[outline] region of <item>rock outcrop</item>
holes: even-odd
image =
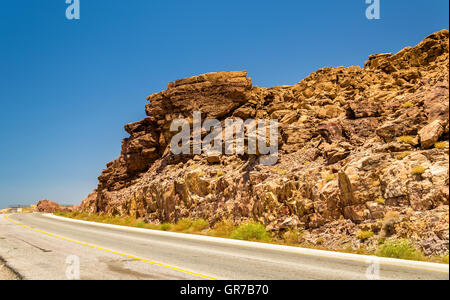
[[[81,211],[81,207],[79,206],[62,206],[55,202],[47,200],[40,200],[34,208],[35,213],[36,212],[45,213],[66,212]]]
[[[449,231],[448,220],[449,190],[449,31],[443,30],[431,35],[415,47],[408,47],[395,54],[372,55],[363,67],[322,68],[295,85],[264,88],[254,87],[246,72],[226,72],[207,74],[175,81],[165,91],[149,96],[145,119],[125,126],[130,137],[123,140],[121,156],[109,164],[100,176],[97,190],[82,203],[84,211],[140,217],[152,223],[173,222],[186,217],[208,219],[212,225],[223,218],[239,222],[250,219],[259,221],[275,232],[301,227],[305,229],[307,239],[312,243],[321,238],[329,248],[359,243],[354,234],[359,230],[369,229],[378,234],[383,230],[383,220],[388,212],[396,212],[399,216],[392,226],[395,235],[410,238],[428,254],[448,253]],[[215,118],[223,121],[228,118],[279,119],[279,160],[276,166],[262,166],[254,155],[213,156],[199,155],[173,155],[170,151],[170,140],[174,133],[169,130],[172,120],[182,117],[192,122],[194,109],[203,112],[202,118]],[[436,142],[445,142],[438,147],[434,146]]]
[[[53,213],[57,211],[61,210],[61,209],[60,205],[54,202],[47,200],[42,200],[38,202],[35,208],[36,213],[37,212],[46,213]]]

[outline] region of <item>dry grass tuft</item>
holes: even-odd
[[[425,173],[426,170],[427,169],[421,166],[417,166],[415,167],[411,170],[411,174],[416,175],[421,175]]]

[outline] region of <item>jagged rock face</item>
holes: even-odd
[[[227,72],[207,74],[170,83],[167,90],[148,97],[149,103],[146,107],[147,119],[124,126],[130,137],[123,141],[121,157],[108,164],[100,177],[98,189],[83,202],[83,210],[140,217],[150,222],[173,222],[185,217],[208,219],[212,224],[226,217],[237,222],[249,219],[257,220],[265,224],[269,230],[279,231],[289,227],[304,226],[315,237],[323,235],[332,243],[360,228],[382,229],[378,225],[388,211],[396,211],[415,226],[422,215],[428,218],[436,211],[433,221],[425,227],[417,226],[418,233],[411,234],[399,224],[399,230],[433,253],[448,252],[449,146],[434,148],[435,142],[449,140],[449,32],[444,30],[431,35],[415,47],[408,47],[396,54],[371,55],[363,70],[359,67],[324,68],[312,74],[294,86],[267,88],[254,87],[246,72]],[[235,118],[279,119],[280,149],[278,165],[262,166],[254,156],[221,156],[213,162],[205,155],[173,156],[168,148],[172,134],[169,129],[172,120],[181,117],[191,120],[194,109],[202,111],[205,118]]]
[[[125,130],[132,136],[122,141],[122,153],[120,158],[108,164],[106,169],[99,178],[100,184],[99,189],[118,190],[131,184],[131,180],[143,172],[148,171],[154,162],[168,152],[168,145],[173,134],[169,130],[172,120],[178,118],[192,119],[193,110],[204,112],[205,117],[222,119],[247,102],[251,96],[252,84],[246,72],[224,72],[208,74],[180,80],[169,84],[169,88],[165,91],[148,97],[149,103],[146,107],[147,118],[139,122],[125,125]]]

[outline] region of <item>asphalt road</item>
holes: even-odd
[[[292,280],[297,279],[351,279],[405,279],[410,280],[449,279],[448,266],[391,260],[379,260],[374,264],[375,258],[282,246],[270,245],[197,236],[160,232],[61,219],[39,214],[13,214],[6,218],[0,214],[0,255],[6,263],[25,279],[78,279],[76,270],[79,261],[79,279],[190,279],[194,280],[203,279],[259,280],[282,279]]]

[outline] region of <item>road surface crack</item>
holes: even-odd
[[[45,253],[49,253],[53,251],[52,250],[48,250],[35,245],[24,240],[17,238],[15,238],[37,249]]]

